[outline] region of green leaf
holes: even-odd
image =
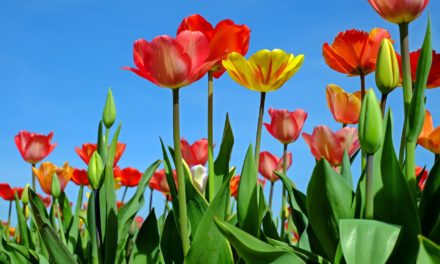
[[[179,219],[179,207],[178,202],[177,189],[173,174],[173,169],[165,147],[163,142],[161,138],[160,139],[164,161],[164,166],[166,174],[166,176],[170,191],[170,194],[172,198],[173,211],[175,219]],[[180,230],[179,226],[177,226],[178,230]]]
[[[65,192],[62,192],[59,197],[59,204],[61,208],[62,212],[62,216],[63,228],[66,231],[72,219],[72,214],[70,202]]]
[[[280,263],[278,264],[287,263],[306,263],[306,262],[289,250],[282,248],[278,248],[264,242],[256,238],[242,230],[224,221],[215,218],[215,223],[221,232],[229,241],[236,250],[238,255],[247,263],[259,264],[272,263]]]
[[[20,244],[28,248],[35,249],[35,246],[31,236],[30,231],[27,225],[27,222],[22,209],[20,206],[20,203],[17,195],[15,195],[15,201],[17,216],[18,227],[20,236]]]
[[[32,214],[39,231],[53,263],[67,264],[68,263],[76,263],[75,259],[50,225],[46,211],[43,203],[35,192],[29,189],[30,203],[32,210]]]
[[[353,189],[353,182],[351,168],[351,164],[349,156],[346,150],[344,152],[343,161],[341,169],[341,176],[344,178],[348,185],[352,187]]]
[[[214,172],[216,176],[215,179],[215,185],[217,188],[215,191],[217,192],[220,187],[229,174],[230,162],[233,147],[234,143],[234,138],[228,114],[227,113],[224,127],[222,141],[220,147],[219,153],[214,163]]]
[[[229,189],[229,181],[233,174],[230,174],[223,183],[221,188],[212,202],[209,206],[199,225],[197,232],[196,232],[190,249],[185,259],[185,263],[233,263],[232,253],[229,245],[226,239],[222,237],[220,232],[214,224],[214,218],[224,219],[226,218],[227,204],[230,194]]]
[[[416,264],[435,264],[440,263],[440,246],[436,244],[430,240],[420,235],[419,236],[420,245]]]
[[[381,168],[381,172],[383,187],[379,194],[375,196],[374,213],[374,218],[381,221],[402,226],[402,237],[401,241],[392,255],[390,259],[393,263],[405,263],[414,261],[417,253],[417,235],[420,231],[420,223],[415,202],[413,198],[401,169],[395,153],[392,137],[392,132],[391,111],[387,116],[387,122],[382,153]]]
[[[296,254],[297,255],[307,263],[329,264],[332,263],[322,257],[314,253],[300,248],[296,246],[290,245],[284,242],[268,238],[266,238],[268,243],[275,247],[282,248],[290,251]]]
[[[160,245],[163,257],[164,257],[165,264],[174,264],[172,263],[178,264],[183,263],[183,259],[184,257],[181,245],[182,244],[180,235],[177,226],[173,212],[171,210],[166,219],[162,233]]]
[[[339,220],[349,218],[353,198],[353,194],[351,188],[346,182],[330,165],[325,159],[321,159],[316,165],[307,189],[307,205],[309,220],[312,227],[318,239],[329,259],[333,260],[339,241]]]
[[[77,244],[79,233],[79,224],[80,212],[82,204],[83,192],[84,186],[80,186],[77,199],[75,210],[75,214],[71,220],[69,227],[67,231],[67,244],[69,251],[73,253],[76,248],[77,248]]]
[[[100,210],[96,210],[96,198],[95,196],[96,190],[93,190],[88,200],[87,215],[87,223],[88,233],[90,237],[89,252],[89,256],[88,258],[90,262],[95,264],[97,263],[101,263],[102,260],[100,243],[98,244],[97,221],[97,217],[96,212]]]
[[[265,215],[262,221],[262,225],[263,231],[265,236],[273,239],[280,240],[280,236],[279,235],[275,224],[272,217],[271,211],[268,210]]]
[[[374,220],[352,219],[340,221],[340,234],[342,250],[347,264],[368,264],[373,263],[378,264],[385,263],[391,254],[398,240],[401,229],[401,227]]]
[[[238,223],[240,228],[249,233],[253,235],[258,236],[260,226],[259,217],[258,197],[257,180],[258,174],[256,166],[252,149],[252,145],[250,145],[247,151],[240,179],[238,190],[237,209]]]
[[[158,263],[158,259],[160,254],[160,250],[159,248],[160,244],[160,240],[156,217],[155,212],[153,208],[149,215],[142,225],[136,237],[133,250],[133,263],[151,263],[153,264]]]

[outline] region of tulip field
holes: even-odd
[[[13,178],[0,178],[1,211],[0,216],[0,263],[166,263],[341,263],[353,264],[388,263],[440,263],[440,127],[434,126],[439,116],[427,107],[435,88],[440,87],[440,55],[434,48],[439,47],[438,26],[432,22],[439,10],[430,9],[430,0],[361,0],[371,8],[366,15],[375,16],[400,34],[392,34],[390,30],[370,24],[371,30],[359,30],[348,24],[321,45],[320,62],[336,77],[319,90],[330,119],[312,119],[309,109],[296,108],[297,102],[290,102],[291,108],[281,108],[270,99],[292,82],[308,67],[308,55],[298,51],[271,47],[252,50],[254,29],[244,20],[224,18],[213,22],[202,14],[190,13],[173,26],[175,32],[152,33],[158,30],[150,25],[143,33],[133,30],[137,40],[118,39],[133,48],[123,56],[127,63],[118,69],[126,79],[141,81],[152,93],[161,91],[168,112],[145,105],[140,106],[136,113],[153,112],[161,122],[149,122],[150,127],[166,127],[156,143],[136,155],[146,163],[142,169],[119,162],[131,145],[124,142],[124,130],[120,118],[125,106],[119,102],[116,90],[109,88],[100,100],[86,98],[82,107],[100,108],[95,127],[80,127],[75,133],[85,130],[94,131],[92,141],[78,143],[72,151],[82,166],[75,166],[70,162],[51,161],[64,142],[57,141],[57,131],[43,132],[29,126],[15,132],[14,142],[17,156],[28,174],[25,185],[17,186]],[[232,89],[242,89],[259,99],[252,115],[242,120],[243,124],[253,124],[244,128],[232,122],[234,112],[221,116],[222,128],[215,123],[219,116],[215,103],[227,108],[247,109],[246,103],[236,105],[218,100],[221,80],[229,78]],[[196,84],[204,86],[202,115],[207,125],[181,117],[188,114],[183,106],[191,99],[183,93]],[[423,31],[418,32],[421,42],[413,41],[411,27],[413,23],[423,24]],[[305,157],[312,159],[310,175],[299,175],[297,168],[309,165]],[[356,86],[348,89],[339,84],[338,78],[355,80]],[[145,161],[144,154],[155,149],[160,153],[156,160]],[[199,139],[182,131],[188,127],[196,127]],[[272,140],[278,152],[266,149],[265,140]],[[307,179],[304,189],[297,186],[298,176]],[[253,135],[245,142],[236,142],[249,132]],[[169,25],[174,20],[165,18],[155,22]],[[66,117],[55,122],[74,122],[76,118]],[[297,151],[295,146],[303,142],[306,151]],[[56,54],[71,52],[60,48]],[[60,103],[53,111],[67,106]],[[314,101],[314,95],[303,99]],[[237,163],[237,152],[243,154]]]

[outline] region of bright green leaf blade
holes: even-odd
[[[142,225],[138,233],[134,244],[133,253],[133,263],[142,263],[153,264],[157,263],[160,253],[160,240],[156,217],[154,208]]]
[[[290,245],[284,242],[276,240],[270,238],[266,238],[268,243],[273,246],[276,247],[285,249],[290,251],[294,253],[308,263],[327,264],[332,263],[322,257],[314,253],[300,248],[296,246]]]
[[[79,217],[80,210],[82,205],[83,191],[84,186],[80,186],[80,188],[78,194],[77,201],[75,209],[75,213],[71,221],[71,223],[67,231],[67,244],[69,251],[73,253],[77,246],[77,244],[79,233],[79,221],[80,215]]]
[[[171,211],[166,218],[162,233],[160,245],[163,257],[164,257],[165,264],[179,264],[183,263],[183,251],[181,245],[181,238],[179,232],[177,228],[173,212]]]
[[[229,174],[230,162],[233,147],[234,143],[234,138],[228,114],[227,113],[224,127],[222,141],[220,147],[219,153],[214,163],[214,171],[216,176],[215,179],[216,193],[221,186],[222,186],[222,182],[227,178]]]
[[[399,236],[401,228],[397,226],[374,220],[352,219],[340,221],[340,234],[342,250],[347,264],[368,264],[373,263],[378,264],[385,263],[391,254],[395,246]]]
[[[344,178],[348,185],[352,187],[353,189],[353,181],[351,169],[351,164],[349,156],[346,150],[344,152],[343,161],[341,169],[341,176]]]
[[[419,236],[420,245],[416,263],[419,264],[436,264],[440,263],[440,246],[436,244],[430,240],[422,236]]]
[[[20,244],[26,247],[33,249],[35,249],[35,246],[32,240],[32,239],[29,228],[28,228],[26,219],[23,212],[22,208],[20,207],[20,203],[18,199],[17,195],[15,195],[15,202],[17,215],[17,219],[20,237]]]
[[[162,139],[160,139],[163,154],[164,162],[164,166],[166,174],[166,176],[170,191],[170,194],[172,198],[173,211],[175,219],[179,219],[179,210],[178,199],[176,183],[175,183],[173,174],[173,170],[172,166]],[[181,227],[177,226],[178,230],[181,229],[179,228]]]
[[[66,230],[67,230],[72,219],[72,212],[70,202],[65,192],[62,192],[59,197],[59,202],[62,212],[62,216],[63,229]]]
[[[101,258],[101,249],[98,244],[98,237],[96,224],[97,220],[96,211],[96,207],[95,192],[97,191],[92,191],[92,192],[88,200],[87,215],[87,225],[90,241],[88,253],[88,258],[90,262],[96,264],[96,263],[100,263]]]

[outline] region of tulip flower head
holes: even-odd
[[[440,87],[440,53],[437,53],[434,49],[432,52],[432,62],[430,71],[428,77],[426,88],[430,89]],[[412,83],[415,84],[416,78],[417,68],[421,50],[416,50],[418,51],[411,52],[410,55],[411,75],[412,79]],[[399,54],[397,57],[399,62],[400,72],[400,79],[402,79],[401,57]]]
[[[283,157],[279,158],[276,156],[267,151],[264,151],[260,153],[259,165],[258,171],[263,177],[271,182],[275,182],[275,181],[279,180],[279,178],[275,173],[274,171],[281,172],[283,171]],[[291,166],[292,162],[292,154],[288,152],[286,161],[287,165],[286,167],[287,169]]]
[[[429,2],[429,0],[374,0],[368,0],[368,1],[374,9],[381,17],[390,22],[395,24],[408,23],[416,19],[423,11],[426,7]]]
[[[121,170],[119,167],[115,167],[114,170],[114,176],[119,182],[122,186],[130,187],[134,187],[138,185],[140,180],[142,176],[142,173],[138,170],[134,168],[130,167],[125,168]]]
[[[80,186],[85,186],[89,185],[89,182],[87,172],[85,169],[80,169],[74,168],[73,171],[71,180],[77,185]]]
[[[73,168],[69,166],[67,162],[61,167],[56,166],[50,162],[43,162],[38,169],[34,167],[32,169],[38,180],[42,189],[46,194],[51,195],[52,179],[54,175],[58,177],[61,192],[64,191],[67,184],[70,180],[72,176],[73,172]]]
[[[421,191],[422,190],[423,192],[429,173],[429,171],[422,167],[418,166],[416,166],[415,174],[417,178],[419,187]]]
[[[135,41],[133,51],[136,68],[130,67],[124,67],[123,69],[131,71],[157,85],[160,87],[175,89],[186,86],[200,79],[209,70],[214,66],[221,57],[215,58],[210,58],[210,50],[209,41],[202,32],[185,30],[177,34],[176,39],[166,35],[155,37],[151,42],[141,39]]]
[[[304,55],[299,55],[295,56],[279,49],[270,50],[265,49],[255,52],[247,61],[240,53],[234,52],[230,53],[224,61],[223,59],[223,65],[232,79],[241,85],[251,90],[261,92],[268,92],[277,90],[297,72],[301,66],[304,60]]]
[[[196,141],[192,144],[190,145],[186,139],[182,138],[180,140],[182,156],[186,163],[191,167],[198,165],[205,165],[207,161],[208,157],[208,143],[207,139],[201,139]]]
[[[237,52],[240,54],[245,55],[248,50],[249,45],[250,31],[246,25],[238,25],[229,19],[222,20],[214,27],[204,18],[198,14],[194,14],[183,19],[177,31],[177,34],[186,30],[202,32],[208,40],[210,51],[208,60],[213,59],[218,59],[216,63],[212,68],[214,77],[219,78],[225,71],[223,66],[221,60],[226,58],[229,53],[233,52]]]
[[[42,160],[50,154],[56,146],[56,143],[52,144],[51,145],[51,141],[53,136],[53,132],[50,132],[47,136],[40,134],[33,133],[26,131],[20,131],[15,137],[15,143],[22,157],[25,161],[30,163],[34,165]]]
[[[164,169],[163,169],[156,171],[153,175],[149,183],[149,187],[156,190],[161,192],[162,193],[166,196],[170,196],[170,188],[166,177],[166,173]],[[173,174],[175,182],[176,188],[177,186],[177,176],[175,171],[173,169]]]
[[[357,124],[359,120],[359,116],[361,108],[361,91],[358,91],[352,94],[345,91],[340,87],[334,84],[329,84],[326,88],[326,98],[328,106],[335,120],[340,123],[345,124]]]
[[[431,113],[427,110],[426,110],[424,123],[423,128],[418,138],[417,143],[426,149],[436,154],[440,154],[440,127],[438,127],[434,129],[433,121]]]
[[[9,184],[5,183],[0,183],[0,197],[1,197],[5,200],[9,201],[13,201],[15,198],[15,194],[17,193],[19,199],[21,199],[23,188],[11,188]]]
[[[198,165],[191,167],[191,173],[193,182],[195,186],[202,194],[204,193],[208,177],[207,171],[206,167],[205,167],[201,165]]]
[[[400,81],[399,63],[392,43],[389,39],[383,39],[378,53],[375,77],[376,84],[378,88],[382,94],[387,94],[397,87]]]
[[[97,150],[97,144],[89,143],[85,143],[84,145],[83,143],[81,148],[77,147],[75,147],[75,151],[84,162],[88,165],[91,157],[92,157],[93,153]],[[124,152],[126,148],[126,144],[118,142],[116,146],[116,149],[114,161],[114,165],[115,167]]]
[[[361,109],[359,124],[359,139],[362,149],[367,154],[374,154],[382,146],[383,140],[383,126],[382,113],[376,96],[373,89],[369,89],[364,97]]]
[[[271,118],[271,123],[264,123],[265,126],[269,133],[283,144],[287,144],[295,142],[299,136],[304,124],[307,117],[307,113],[300,109],[291,112],[287,110],[281,110],[270,108],[268,111]]]
[[[356,128],[346,127],[341,129],[335,133],[331,129],[326,126],[318,126],[314,128],[312,135],[303,132],[303,137],[306,142],[309,146],[313,155],[317,161],[321,159],[321,158],[325,158],[330,164],[336,167],[342,164],[343,156],[345,150],[350,157],[356,153],[360,146],[358,138],[358,132]]]
[[[361,75],[364,76],[374,71],[376,67],[376,58],[380,44],[384,38],[391,39],[389,32],[384,29],[379,28],[375,28],[368,33],[360,30],[349,30],[339,33],[330,46],[327,42],[323,46],[323,54],[325,61],[329,67],[338,72],[346,74],[350,76],[357,76]]]

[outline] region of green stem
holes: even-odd
[[[416,188],[415,167],[416,167],[415,160],[415,156],[416,142],[414,141],[407,141],[406,144],[406,155],[405,164],[406,176],[409,187],[412,194],[414,198],[416,194],[415,192]]]
[[[32,177],[32,188],[34,192],[37,192],[36,187],[36,179],[35,175],[33,171],[33,169],[31,169]],[[32,164],[32,168],[34,168],[37,166],[34,164]]]
[[[153,190],[154,189],[150,188],[150,192],[149,203],[149,211],[150,213],[152,209],[153,197]]]
[[[361,84],[361,104],[363,103],[363,99],[365,95],[366,86],[365,81],[365,75],[361,74],[360,76]],[[363,149],[361,149],[361,171],[365,168],[366,164],[366,155]]]
[[[12,199],[9,203],[8,217],[6,229],[6,236],[9,241],[10,235],[10,229],[9,231],[10,227],[11,220],[12,206]]]
[[[100,249],[102,248],[102,239],[101,222],[100,205],[99,188],[98,190],[94,190],[92,191],[92,195],[94,195],[94,203],[96,226],[96,236],[98,252],[100,252],[97,254],[101,255]]]
[[[261,92],[260,100],[259,113],[257,128],[256,138],[255,151],[255,163],[258,169],[259,163],[260,146],[261,142],[261,134],[263,119],[265,103],[266,94],[265,92]]]
[[[187,213],[186,199],[185,186],[185,182],[182,161],[182,156],[180,142],[180,124],[179,101],[179,88],[175,89],[172,89],[173,99],[173,130],[174,146],[175,162],[178,181],[178,186],[181,186],[178,190],[178,200],[180,219],[180,228],[182,243],[183,250],[184,256],[188,253],[190,246]]]
[[[274,186],[274,182],[271,181],[269,198],[269,209],[272,210],[272,206],[273,194]]]
[[[215,177],[214,169],[213,146],[213,72],[209,70],[208,75],[208,196],[209,202],[213,202],[212,201],[215,195],[215,181],[214,177]]]
[[[374,171],[374,155],[370,154],[367,154],[366,169],[367,169],[366,174],[367,172],[366,179],[366,198],[365,211],[365,215],[366,219],[373,219],[374,217],[374,187],[373,183]]]
[[[381,100],[381,104],[382,118],[384,118],[386,109],[386,105],[387,101],[388,93],[386,94],[382,93]]]
[[[122,198],[121,202],[123,203],[125,199],[126,194],[128,189],[128,186],[125,186],[125,187]]]
[[[281,238],[283,238],[285,234],[285,231],[284,224],[286,220],[286,207],[287,203],[286,198],[286,192],[287,192],[285,187],[283,183],[282,196],[281,215]],[[287,150],[288,144],[283,144],[283,175],[286,176],[287,176]]]
[[[61,208],[59,204],[59,199],[54,197],[53,197],[55,204],[55,209],[57,213],[57,218],[59,226],[59,231],[61,238],[62,242],[66,245],[67,245],[64,230],[63,223],[61,219]]]

